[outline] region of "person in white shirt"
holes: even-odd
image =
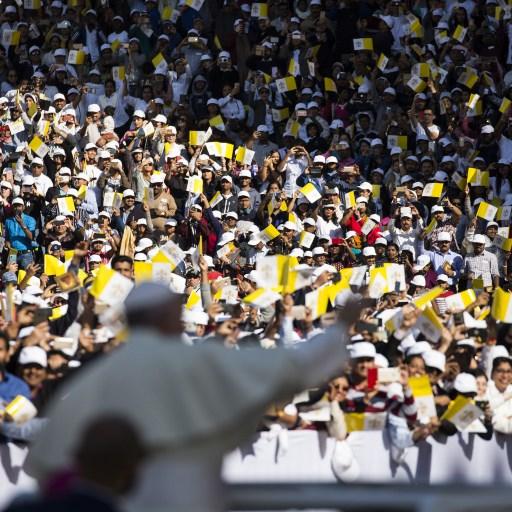
[[[22,182],[23,186],[30,186],[35,185],[38,191],[41,195],[45,196],[48,189],[54,186],[53,182],[48,176],[43,173],[44,169],[44,164],[42,159],[37,157],[32,160],[30,168],[30,173],[27,172]]]
[[[487,395],[489,399],[489,404],[493,412],[493,426],[496,431],[506,434],[512,433],[512,362],[510,358],[504,357],[497,357],[493,360],[492,367],[491,378],[488,383],[487,391]]]
[[[404,246],[409,245],[413,247],[416,255],[423,254],[423,222],[415,206],[410,207],[404,207],[400,208],[400,213],[399,226],[396,225],[396,220],[392,219],[388,225],[388,229],[391,235],[393,241],[401,250]],[[413,218],[416,219],[416,227],[413,226]]]
[[[245,117],[245,111],[243,103],[239,100],[235,98],[240,91],[240,86],[237,82],[233,88],[228,84],[224,85],[223,90],[224,97],[219,99],[218,102],[222,116],[227,119],[234,119],[243,120]]]
[[[323,206],[321,214],[317,219],[317,229],[316,234],[320,237],[324,235],[332,238],[337,236],[342,232],[338,222],[335,214],[336,206],[333,204],[327,204]]]

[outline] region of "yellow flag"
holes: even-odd
[[[335,83],[333,79],[328,77],[325,77],[324,80],[324,87],[325,91],[330,92],[337,93],[337,88]]]
[[[151,61],[153,65],[156,68],[161,65],[167,65],[167,63],[164,57],[160,51]]]
[[[355,51],[373,51],[373,39],[371,38],[356,38],[358,39],[353,39],[353,47]]]
[[[290,76],[280,79],[278,79],[275,81],[277,89],[280,93],[284,93],[296,90],[297,88],[296,81],[294,76]]]
[[[193,289],[189,296],[186,303],[186,309],[192,310],[190,309],[192,309],[196,306],[201,303],[201,298],[199,294],[194,290]]]
[[[506,113],[509,109],[512,102],[507,98],[503,98],[503,99],[500,105],[499,110],[502,113]]]
[[[427,183],[424,188],[422,196],[427,197],[432,197],[437,198],[441,197],[443,190],[443,183]]]
[[[479,203],[478,208],[476,215],[476,216],[484,219],[488,221],[493,221],[498,210],[498,208],[484,201],[483,201]]]
[[[279,236],[279,232],[277,228],[271,224],[265,228],[260,234],[260,238],[265,242],[268,242]]]
[[[44,257],[44,273],[49,276],[56,276],[64,274],[66,271],[65,264],[55,257],[51,255],[45,254]]]
[[[491,314],[493,318],[501,322],[508,323],[512,323],[512,293],[504,290],[499,286],[494,292],[493,297],[493,301],[491,309]]]

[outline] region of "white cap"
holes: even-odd
[[[284,224],[284,228],[290,230],[297,231],[297,227],[295,223],[290,221],[286,221]]]
[[[316,155],[314,158],[313,162],[316,163],[320,163],[325,164],[326,162],[326,158],[322,155]]]
[[[372,343],[363,341],[364,342],[359,342],[355,343],[350,346],[350,359],[369,358],[375,358],[376,354],[375,344],[374,346]]]
[[[315,247],[312,251],[312,255],[314,256],[325,255],[326,253],[323,247]]]
[[[177,226],[178,223],[176,219],[172,218],[170,218],[165,222],[165,226]]]
[[[35,182],[33,176],[24,176],[22,181],[22,185],[25,186],[30,186],[34,185]]]
[[[432,350],[427,352],[423,356],[424,361],[426,367],[434,368],[440,370],[438,371],[445,372],[445,366],[446,358],[444,354],[436,350]]]
[[[483,134],[490,134],[495,132],[494,127],[490,125],[486,125],[482,127],[481,132]]]
[[[24,207],[24,200],[19,197],[18,197],[14,199],[11,204],[14,205],[23,205]]]
[[[229,231],[223,233],[218,243],[219,246],[223,246],[230,242],[232,242],[235,238],[234,233]]]
[[[310,217],[308,217],[303,220],[303,225],[307,225],[316,226],[316,223],[314,219]]]
[[[371,214],[369,217],[369,218],[378,224],[380,224],[381,220],[381,217],[377,214]]]
[[[135,252],[140,252],[153,246],[153,242],[151,239],[147,238],[141,238],[135,248]]]
[[[327,164],[336,163],[336,164],[338,163],[338,159],[334,156],[330,156],[326,159],[325,163]]]
[[[125,189],[123,192],[123,198],[130,197],[135,197],[135,194],[133,190],[131,189]]]
[[[237,220],[238,220],[238,215],[237,213],[233,211],[230,211],[225,214],[226,219],[228,217],[229,217],[233,218]]]
[[[411,280],[411,284],[416,285],[414,286],[425,288],[426,286],[426,281],[424,276],[420,275],[415,275],[413,279]]]
[[[414,272],[422,270],[426,265],[427,265],[431,263],[429,256],[427,255],[421,254],[423,255],[418,256],[417,261],[413,268]]]
[[[134,117],[136,117],[144,119],[146,118],[145,112],[139,109],[138,109],[134,111],[133,116]]]
[[[412,211],[410,207],[401,207],[400,210],[400,217],[403,217],[412,218]]]
[[[251,171],[247,170],[242,170],[239,174],[239,176],[240,178],[245,177],[252,178],[252,174]]]
[[[378,238],[377,238],[374,245],[383,245],[387,246],[388,244],[387,240],[385,238],[381,237],[380,237]]]
[[[439,281],[447,283],[449,282],[449,279],[447,275],[445,274],[441,274],[437,276],[437,281]]]
[[[233,181],[231,177],[232,176],[227,175],[223,175],[220,180],[221,181],[228,181],[229,183],[233,183]]]
[[[485,236],[481,234],[477,234],[473,236],[472,241],[473,244],[485,244],[486,242]]]
[[[38,157],[32,158],[31,165],[44,165],[44,163],[42,159]]]
[[[92,113],[99,113],[101,110],[99,105],[93,103],[88,106],[87,112]]]
[[[373,189],[372,185],[368,182],[362,182],[357,188],[361,190],[366,190],[371,192]]]
[[[451,242],[452,238],[452,237],[449,232],[443,231],[439,233],[438,237],[438,241],[440,242],[444,241],[449,242]]]
[[[165,179],[165,175],[160,173],[159,174],[155,174],[151,175],[150,182],[152,184],[159,184],[163,183]]]
[[[375,247],[369,246],[368,247],[364,247],[362,253],[363,251],[363,256],[367,257],[370,256],[376,256],[376,252],[374,248]]]
[[[29,346],[22,349],[19,355],[18,362],[20,365],[37,364],[44,368],[48,367],[47,366],[47,355],[44,349],[38,346]]]
[[[140,218],[136,221],[136,225],[142,225],[147,226],[147,220],[144,218]]]
[[[421,342],[417,342],[413,345],[407,350],[406,355],[407,357],[415,355],[419,355],[422,356],[427,352],[431,351],[432,349],[431,345],[428,342],[424,341],[419,341]]]
[[[477,393],[477,385],[476,380],[474,376],[468,373],[461,373],[456,376],[453,386],[455,390],[461,393]]]
[[[432,206],[431,213],[444,213],[444,209],[443,207],[439,205]]]
[[[368,198],[364,196],[360,196],[356,198],[356,203],[368,203]]]
[[[89,259],[89,262],[97,263],[101,263],[102,259],[101,258],[98,254],[92,254]]]
[[[345,239],[350,239],[348,238],[356,237],[357,235],[357,233],[355,231],[351,230],[347,232],[345,236]]]
[[[304,256],[304,251],[300,248],[295,248],[290,252],[290,256],[294,257],[301,258]]]

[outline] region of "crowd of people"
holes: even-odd
[[[5,439],[30,441],[43,419],[49,401],[61,384],[96,360],[121,347],[126,336],[122,302],[133,286],[150,279],[166,285],[183,298],[183,342],[190,345],[216,343],[236,351],[258,347],[267,350],[311,342],[333,322],[346,303],[357,298],[363,307],[359,320],[351,328],[350,361],[329,383],[272,407],[261,421],[261,429],[325,429],[340,442],[358,430],[388,430],[398,462],[407,448],[423,440],[468,431],[490,439],[494,432],[512,434],[512,273],[510,228],[512,205],[512,11],[506,0],[270,0],[266,3],[241,0],[131,0],[124,2],[9,0],[0,5],[0,210],[2,251],[0,341],[0,398],[4,407],[0,430]]]

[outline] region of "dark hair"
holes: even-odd
[[[493,361],[491,375],[501,364],[505,363],[512,367],[512,361],[510,358],[501,356],[500,357],[496,357]]]
[[[120,262],[124,262],[129,263],[133,268],[133,260],[131,257],[124,255],[117,255],[112,258],[111,265],[111,267],[114,268],[116,264]]]

